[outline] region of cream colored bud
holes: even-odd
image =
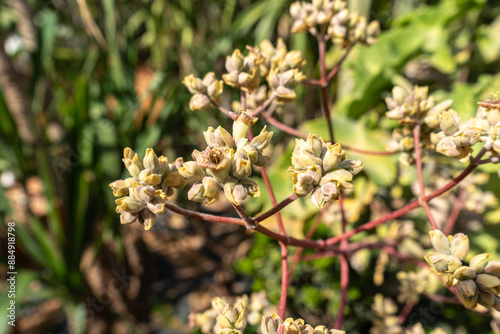
[[[205,191],[204,187],[202,183],[196,183],[195,182],[188,192],[188,199],[192,201],[198,202],[202,202],[205,198],[205,196],[203,195]]]
[[[464,281],[459,281],[456,286],[457,292],[460,299],[464,304],[465,307],[470,308],[474,308],[477,304],[479,292],[477,287],[473,280],[466,280]]]
[[[293,89],[287,88],[283,86],[278,86],[275,92],[277,99],[275,100],[279,103],[288,103],[296,99],[297,96]]]
[[[145,208],[145,203],[139,199],[132,197],[128,196],[130,197],[123,197],[116,200],[115,201],[115,202],[119,209],[120,209],[127,212],[136,213],[140,211]]]
[[[178,173],[184,178],[188,180],[200,180],[206,175],[205,172],[202,167],[198,165],[195,161],[189,161],[185,163],[184,162],[183,166],[178,169]]]
[[[145,158],[144,156],[143,164],[146,169],[150,169],[152,171],[156,170],[157,167],[159,167],[160,162],[158,158],[153,149],[149,148],[146,151]]]
[[[314,188],[313,181],[314,180],[311,174],[304,171],[298,171],[300,172],[295,172],[292,177],[293,184],[293,188],[292,190],[297,196],[302,197],[303,197],[310,193],[313,189]]]
[[[163,213],[164,211],[165,204],[166,198],[166,194],[161,190],[155,190],[155,195],[152,199],[152,200],[147,203],[147,208],[152,212],[157,215]]]
[[[135,222],[138,217],[138,214],[125,211],[122,211],[120,215],[120,223],[123,224],[130,224],[134,222]]]
[[[209,127],[206,132],[203,132],[206,142],[209,147],[224,146],[224,147],[233,148],[235,144],[235,142],[229,132],[220,126],[216,129]]]
[[[276,314],[272,314],[271,316],[263,316],[262,319],[260,328],[262,333],[263,334],[277,334],[278,330],[283,323],[282,319]]]
[[[500,293],[500,278],[491,275],[485,274],[478,274],[475,280],[478,285],[484,290],[489,292],[493,294],[497,294]]]
[[[292,154],[292,158],[291,158],[293,166],[298,170],[306,170],[307,168],[315,165],[320,166],[322,165],[322,160],[307,153],[307,151],[299,149],[300,150],[295,150]]]
[[[353,175],[349,172],[346,170],[341,168],[337,168],[329,172],[323,176],[320,182],[320,185],[323,185],[329,182],[336,182],[340,189],[353,189],[354,187],[352,183],[352,181]]]
[[[456,279],[461,281],[466,280],[474,279],[476,276],[476,272],[472,268],[465,266],[461,266],[453,273],[453,277]]]
[[[205,87],[201,79],[195,77],[192,74],[185,77],[184,78],[182,82],[186,87],[189,91],[189,92],[193,94],[200,93],[204,93],[205,91]]]
[[[152,212],[148,210],[142,210],[140,213],[140,219],[144,226],[144,228],[146,231],[152,228],[156,220],[156,215]]]
[[[341,147],[339,143],[337,143],[333,145],[326,145],[326,151],[323,158],[323,168],[325,172],[326,172],[338,167],[339,163],[344,159],[345,159],[345,154],[341,149]]]
[[[439,252],[446,254],[451,254],[451,246],[450,241],[447,237],[441,230],[437,229],[434,230],[429,232],[429,233],[431,240],[432,246]]]
[[[363,168],[363,163],[359,160],[343,160],[339,165],[339,167],[344,169],[346,170],[353,175],[355,175],[359,173]]]
[[[459,130],[459,126],[461,118],[459,114],[454,110],[450,109],[442,112],[440,116],[440,127],[443,132],[447,135],[451,135],[454,133]]]
[[[264,149],[268,146],[273,135],[273,132],[270,132],[266,131],[266,127],[265,125],[260,134],[252,139],[251,144],[255,146],[256,149],[260,151]]]
[[[139,193],[139,198],[146,202],[148,202],[152,200],[155,195],[155,191],[153,187],[151,186],[143,186],[145,187],[141,187]]]
[[[244,57],[240,51],[240,50],[236,49],[231,56],[227,56],[225,65],[227,70],[229,73],[234,72],[240,72],[243,70],[244,58]]]
[[[457,233],[459,234],[454,235],[450,243],[451,243],[452,255],[456,256],[460,261],[463,261],[467,255],[469,251],[469,241],[468,236],[467,236],[462,233]]]
[[[139,174],[139,180],[140,180],[144,183],[151,186],[155,186],[161,183],[161,178],[159,175],[155,174],[150,170],[148,169],[143,169]]]
[[[473,269],[479,274],[483,273],[485,267],[489,261],[490,254],[486,253],[482,253],[482,254],[477,255],[472,258],[469,264],[469,266]]]
[[[124,151],[124,159],[122,159],[126,167],[132,176],[137,177],[139,177],[139,173],[144,169],[143,163],[138,154],[136,153],[131,149],[127,147]]]
[[[500,278],[500,262],[494,261],[489,261],[484,268],[484,273]]]
[[[206,95],[197,93],[197,94],[193,95],[190,100],[189,106],[192,111],[199,111],[208,109],[211,105],[211,103],[210,99]]]
[[[234,121],[233,126],[233,137],[236,143],[237,142],[243,138],[248,138],[249,131],[251,126],[257,121],[257,118],[251,117],[245,112],[242,112],[242,113],[238,115]]]

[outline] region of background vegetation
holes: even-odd
[[[203,310],[213,295],[236,295],[266,288],[271,302],[279,299],[279,252],[275,243],[262,236],[247,235],[242,229],[192,221],[168,213],[147,234],[138,226],[120,226],[109,183],[125,175],[120,158],[126,145],[142,154],[148,146],[172,159],[178,156],[188,157],[193,148],[203,145],[202,130],[218,124],[229,126],[230,120],[214,112],[193,113],[188,108],[190,93],[179,83],[186,74],[224,73],[224,57],[235,49],[258,44],[261,40],[283,38],[290,49],[300,49],[307,62],[305,73],[312,78],[316,75],[317,44],[306,34],[290,35],[289,1],[204,0],[200,1],[166,0],[118,1],[8,0],[0,4],[0,212],[2,216],[0,273],[7,273],[5,225],[9,221],[16,221],[17,300],[17,331],[25,333],[141,332],[190,332],[186,324],[189,310]],[[385,106],[383,99],[394,85],[428,84],[437,98],[454,98],[454,107],[466,119],[475,113],[477,101],[500,90],[500,4],[495,0],[418,0],[408,1],[349,1],[350,8],[381,22],[383,30],[377,44],[370,48],[355,47],[333,89],[336,94],[334,128],[341,144],[382,151],[393,123],[383,120]],[[337,308],[338,273],[336,260],[326,259],[300,265],[294,278],[289,311],[311,323],[327,323]],[[380,288],[373,287],[373,269],[377,253],[364,257],[366,269],[352,276],[346,325],[350,333],[365,333],[370,326],[369,306],[376,290],[395,291],[397,266],[388,266],[387,284]],[[429,327],[450,324],[461,327],[464,332],[488,332],[490,318],[453,306],[437,308],[424,299],[416,308],[417,319]],[[399,179],[396,158],[378,157],[365,161],[365,170],[370,179],[362,189],[378,189],[378,199],[384,201],[390,194],[411,199],[410,182]],[[498,258],[500,211],[495,203],[482,216],[463,210],[458,223],[461,229],[473,232],[472,247],[477,252],[487,251]],[[283,122],[327,137],[325,124],[313,120],[321,115],[319,95],[310,87],[301,87],[297,103],[278,111]],[[278,200],[290,194],[291,182],[285,171],[289,164],[290,136],[275,130],[275,162],[270,171]],[[314,209],[305,204],[285,210],[288,226],[299,235],[314,219]],[[480,187],[500,195],[498,175],[490,167],[490,181]],[[246,207],[255,213],[270,205],[265,195]],[[0,310],[7,308],[6,279],[0,280]],[[331,68],[343,53],[333,48],[326,55]],[[371,207],[350,220],[354,224],[373,212]],[[336,226],[320,228],[318,237],[330,235]],[[210,210],[232,214],[228,206],[220,205]],[[0,319],[0,333],[8,330],[5,317]],[[425,215],[417,215],[411,219],[424,226]],[[357,206],[364,207],[374,198],[367,195]],[[232,97],[227,92],[221,103],[229,105]]]

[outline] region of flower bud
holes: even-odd
[[[155,174],[149,169],[143,169],[139,174],[139,180],[140,180],[144,183],[151,186],[155,186],[161,183],[161,178],[159,175]]]
[[[313,182],[314,180],[312,175],[306,171],[297,171],[299,172],[294,172],[292,177],[293,185],[293,191],[297,196],[302,197],[306,196],[308,194],[312,191],[314,187]]]
[[[192,74],[185,77],[184,78],[182,82],[186,87],[189,91],[189,92],[193,94],[200,93],[202,94],[205,93],[205,87],[201,79],[195,77]]]
[[[210,98],[206,95],[197,93],[197,94],[193,95],[190,100],[189,106],[192,111],[200,111],[205,110],[210,108],[211,104]]]
[[[148,202],[152,200],[155,195],[155,189],[151,186],[142,186],[144,187],[140,187],[139,196],[137,196],[145,202]]]
[[[244,57],[240,51],[240,50],[236,49],[231,56],[227,56],[226,59],[225,65],[226,69],[229,73],[237,72],[241,72],[243,70],[244,58]]]
[[[441,230],[437,229],[434,230],[429,232],[431,240],[432,246],[439,252],[445,254],[451,254],[451,247],[450,243],[448,239],[443,233]]]
[[[156,190],[155,193],[154,197],[147,203],[147,207],[150,211],[156,215],[161,214],[164,212],[165,203],[166,199],[166,194],[161,190]]]
[[[205,190],[203,184],[201,183],[194,183],[188,192],[188,199],[192,201],[198,202],[202,202],[205,198],[204,194]]]
[[[479,290],[473,280],[467,280],[463,281],[459,281],[456,286],[457,293],[460,299],[464,304],[465,307],[470,308],[474,308],[477,304]]]
[[[142,210],[140,213],[140,219],[144,226],[144,228],[146,231],[150,229],[154,224],[156,219],[156,215],[152,212],[148,210]]]
[[[500,278],[500,262],[494,261],[489,261],[484,268],[484,273]]]
[[[355,175],[359,173],[363,168],[363,163],[359,160],[344,160],[339,164],[339,168],[342,168],[346,170],[353,175]]]
[[[486,253],[482,253],[482,254],[477,255],[472,258],[469,264],[469,266],[473,269],[479,274],[483,273],[485,267],[489,261],[490,254]]]
[[[243,138],[248,138],[249,131],[251,126],[257,121],[257,118],[251,117],[245,112],[242,112],[242,113],[238,115],[234,121],[233,126],[233,137],[236,142]]]
[[[479,289],[478,303],[483,306],[487,308],[487,309],[491,309],[493,307],[494,301],[494,294],[488,292],[483,290],[484,289],[479,288],[478,291]]]
[[[458,131],[461,118],[459,114],[454,110],[450,109],[442,112],[440,116],[440,127],[443,132],[447,135],[451,135],[457,131]]]
[[[120,215],[120,223],[123,224],[130,224],[134,222],[135,222],[138,217],[138,214],[125,211],[122,211]]]
[[[475,280],[477,284],[480,288],[493,294],[497,294],[500,293],[500,278],[491,275],[485,274],[478,274]]]
[[[144,169],[143,163],[138,154],[136,153],[131,149],[127,147],[124,151],[124,159],[122,159],[126,167],[132,176],[137,177],[139,177],[139,173]]]
[[[189,161],[185,163],[184,162],[183,166],[178,169],[178,173],[184,178],[188,180],[201,180],[204,176],[205,178],[205,172],[202,167],[201,167],[194,161]]]
[[[240,205],[244,203],[248,197],[248,189],[242,184],[237,182],[237,180],[233,178],[230,178],[224,185],[224,192],[227,199],[232,203],[236,205]]]
[[[261,330],[262,334],[277,334],[278,330],[278,328],[284,323],[278,315],[273,313],[271,316],[264,316],[262,317],[261,326]]]
[[[454,278],[461,281],[466,280],[470,280],[475,278],[476,276],[476,271],[471,268],[466,266],[462,266],[456,270],[455,271],[453,274],[453,278]]]
[[[456,256],[460,261],[463,261],[467,255],[469,251],[469,241],[468,236],[467,236],[462,233],[457,233],[459,234],[454,235],[451,241],[451,243],[452,255]]]
[[[338,168],[329,172],[323,176],[320,182],[320,185],[323,185],[329,182],[334,182],[338,185],[340,189],[351,189],[355,186],[352,183],[352,181],[353,175],[346,170],[339,168]]]
[[[270,132],[266,131],[266,127],[265,125],[263,129],[262,129],[260,134],[252,139],[251,144],[255,146],[256,149],[260,151],[264,149],[268,146],[273,135],[273,132]]]
[[[214,178],[210,177],[204,177],[202,181],[202,183],[204,187],[204,191],[203,196],[208,198],[208,203],[207,201],[206,206],[210,205],[211,204],[217,200],[219,192],[219,184]]]
[[[123,197],[116,200],[115,201],[115,202],[119,209],[129,212],[134,213],[136,213],[140,211],[145,208],[145,203],[142,201],[134,197]]]
[[[337,167],[341,161],[345,159],[345,154],[341,149],[341,147],[339,143],[337,143],[333,145],[329,144],[326,145],[326,151],[323,158],[323,168],[326,172],[331,170]]]
[[[226,130],[220,126],[216,129],[209,127],[206,132],[203,132],[206,141],[208,146],[210,147],[223,146],[229,148],[233,148],[235,144],[234,140],[227,130]]]
[[[129,194],[129,188],[133,186],[135,180],[132,176],[132,178],[128,178],[124,180],[118,180],[113,182],[109,184],[109,186],[113,191],[113,195],[116,197],[120,197],[125,196]]]

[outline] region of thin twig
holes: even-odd
[[[269,107],[274,100],[275,100],[276,96],[275,94],[272,94],[269,98],[265,100],[263,104],[255,109],[253,112],[249,113],[249,116],[254,117],[258,115],[258,114],[262,112]]]
[[[347,293],[349,281],[349,266],[347,258],[345,254],[341,254],[339,257],[340,261],[340,276],[341,295],[340,304],[335,327],[336,329],[340,329],[342,326],[346,306],[347,302]]]
[[[464,189],[460,189],[460,191],[458,197],[454,199],[453,203],[453,207],[445,224],[443,230],[444,235],[449,235],[452,231],[455,224],[458,218],[459,214],[463,207],[465,199],[466,199],[467,195],[467,191]]]
[[[259,223],[273,215],[297,199],[298,199],[298,196],[294,193],[282,201],[266,212],[254,218],[255,223]]]
[[[347,49],[343,56],[342,57],[332,70],[329,73],[326,78],[326,81],[329,82],[333,79],[333,77],[337,74],[341,67],[341,66],[346,59],[348,55],[353,48],[355,44],[356,43],[352,43]]]
[[[418,179],[419,188],[419,199],[424,209],[429,220],[430,224],[433,229],[439,229],[434,219],[428,203],[425,199],[425,187],[423,178],[422,163],[422,158],[420,144],[420,133],[421,127],[419,123],[417,123],[414,128],[413,134],[415,155],[416,159],[416,163]]]
[[[398,317],[398,323],[402,326],[411,312],[414,306],[414,305],[412,302],[408,301],[407,302],[405,305],[405,306],[401,312]]]

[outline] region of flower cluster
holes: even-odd
[[[467,308],[474,308],[479,304],[489,309],[493,308],[500,312],[500,262],[490,260],[490,255],[487,253],[480,254],[473,257],[468,266],[463,266],[461,262],[465,257],[469,250],[469,244],[468,237],[461,233],[447,237],[439,230],[430,231],[432,245],[439,252],[434,254],[429,254],[425,258],[435,272],[439,274],[444,273],[448,274],[447,286],[455,286],[459,297]]]
[[[193,201],[200,202],[207,200],[206,206],[217,200],[221,188],[227,199],[235,205],[241,205],[249,197],[259,197],[260,189],[256,182],[249,177],[252,172],[252,165],[263,166],[269,161],[269,157],[263,155],[263,150],[269,145],[273,132],[267,132],[265,126],[260,133],[249,142],[248,138],[250,127],[258,120],[249,116],[244,111],[234,119],[232,135],[220,126],[216,129],[209,127],[204,134],[208,147],[203,151],[195,150],[192,155],[195,161],[185,162],[178,172],[186,181],[195,181],[188,193],[188,198]]]
[[[398,310],[396,303],[392,299],[388,298],[384,298],[382,294],[376,294],[374,298],[374,302],[372,305],[372,310],[374,311],[375,315],[372,328],[370,330],[370,334],[398,334],[402,333],[402,329],[399,324],[397,315],[396,314]]]
[[[294,100],[297,96],[293,89],[306,77],[299,71],[305,62],[300,51],[288,51],[283,39],[279,39],[275,47],[269,40],[262,41],[259,46],[252,47],[248,46],[249,51],[246,57],[240,50],[236,50],[226,58],[225,66],[228,73],[222,75],[223,81],[216,80],[215,75],[211,72],[202,80],[191,75],[185,77],[183,83],[193,95],[190,104],[190,109],[194,111],[207,109],[211,107],[215,107],[214,103],[218,103],[223,90],[223,82],[227,85],[241,90],[245,92],[247,99],[246,107],[254,109],[262,104],[269,98],[275,98],[277,103],[287,103]],[[263,79],[267,80],[266,84],[261,84]],[[236,109],[242,108],[238,103]]]
[[[219,103],[223,90],[223,80],[217,80],[214,73],[210,72],[202,79],[194,77],[192,74],[184,78],[182,82],[193,95],[191,98],[189,105],[191,110],[196,111],[205,110],[211,107],[215,107],[214,103]]]
[[[338,330],[334,329],[328,329],[324,326],[320,325],[313,328],[311,325],[305,323],[303,319],[298,319],[288,318],[283,321],[277,314],[273,314],[270,316],[265,316],[262,318],[261,329],[262,334],[274,334],[278,333],[283,334],[345,334],[345,331]]]
[[[469,161],[472,150],[472,146],[480,141],[481,133],[488,130],[488,125],[486,121],[477,118],[473,118],[465,122],[460,122],[461,118],[459,114],[451,108],[450,110],[441,112],[439,119],[440,127],[442,131],[436,134],[431,134],[431,140],[436,146],[436,151],[444,155],[451,157],[457,157],[461,162],[465,162]]]
[[[173,188],[182,188],[185,184],[183,178],[178,174],[177,169],[182,163],[182,159],[178,159],[172,164],[168,164],[168,159],[162,156],[158,157],[152,149],[147,149],[146,154],[143,160],[130,148],[124,149],[124,157],[123,161],[126,167],[132,176],[124,180],[117,180],[109,185],[112,189],[115,196],[120,198],[116,200],[117,207],[116,210],[120,215],[120,220],[122,224],[128,224],[139,221],[147,231],[152,227],[156,219],[156,215],[163,213],[165,204],[166,197],[173,194]]]
[[[321,208],[326,203],[339,198],[339,190],[346,189],[352,189],[354,186],[352,182],[353,176],[359,173],[363,167],[362,162],[358,160],[346,160],[346,155],[339,143],[334,144],[326,143],[316,135],[310,133],[307,140],[296,139],[296,144],[291,158],[293,166],[287,169],[293,172],[293,192],[301,198],[312,192],[311,200],[317,207]]]
[[[398,272],[396,276],[400,283],[399,289],[398,302],[403,303],[409,302],[415,305],[419,302],[421,294],[428,288],[429,282],[429,271],[421,270],[417,272],[406,272],[402,271]]]
[[[345,48],[357,42],[367,45],[371,45],[376,41],[376,37],[380,31],[380,27],[378,21],[373,21],[368,24],[366,18],[360,16],[357,12],[351,13],[346,7],[346,1],[336,0],[313,0],[312,3],[302,2],[296,2],[291,5],[290,10],[290,14],[295,20],[291,29],[292,33],[298,33],[308,31],[315,36],[319,32],[327,32],[327,37],[331,38],[335,44],[341,45]]]
[[[386,98],[386,103],[389,111],[385,113],[388,118],[398,120],[400,124],[404,124],[403,128],[394,129],[391,141],[386,145],[386,149],[391,152],[402,152],[399,158],[401,164],[407,166],[413,164],[415,160],[413,153],[414,148],[413,127],[417,123],[422,125],[421,132],[421,145],[425,148],[434,148],[429,136],[432,130],[439,128],[439,116],[441,112],[447,110],[453,102],[452,100],[447,100],[437,104],[432,96],[428,96],[428,87],[422,87],[416,86],[411,90],[407,91],[401,87],[395,86],[392,91],[392,97]]]
[[[250,325],[257,325],[261,323],[262,315],[276,312],[275,311],[275,307],[271,305],[267,299],[264,291],[253,293],[249,297],[246,295],[239,297],[234,301],[233,305],[237,305],[236,309],[241,308],[241,310],[245,310],[245,322]],[[190,321],[190,326],[194,328],[199,328],[201,332],[205,334],[212,333],[221,326],[216,327],[216,324],[219,322],[217,318],[221,314],[214,306],[202,313],[191,313],[189,317]],[[213,304],[221,305],[225,303],[230,306],[224,306],[229,310],[225,313],[231,313],[230,309],[232,308],[227,301],[219,298],[213,299]]]

